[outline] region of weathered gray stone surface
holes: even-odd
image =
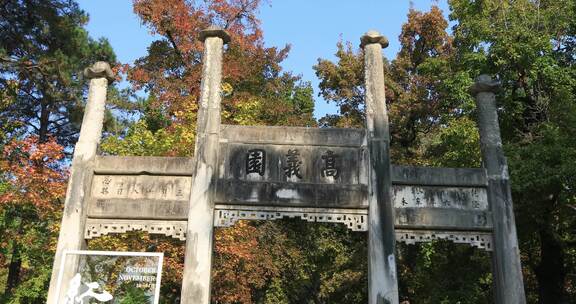
[[[486,175],[486,170],[483,168],[438,168],[416,167],[392,165],[392,183],[397,185],[401,184],[408,185],[452,186],[468,187],[486,187],[488,183]]]
[[[215,185],[218,163],[220,120],[221,86],[223,46],[228,36],[223,30],[211,28],[201,34],[205,47],[203,58],[203,68],[197,127],[195,151],[195,160],[193,182],[189,208],[184,271],[183,275],[181,303],[186,304],[210,304],[210,287],[213,235],[214,209],[213,192]]]
[[[385,303],[398,304],[399,300],[395,256],[394,210],[391,199],[391,173],[389,151],[389,125],[385,101],[384,74],[382,56],[382,48],[387,46],[387,40],[377,32],[370,31],[360,39],[364,48],[365,64],[366,116],[367,123],[369,158],[369,195],[368,199],[369,207],[369,304],[380,304]]]
[[[188,201],[190,195],[191,177],[185,176],[164,176],[142,175],[94,175],[92,182],[91,198],[104,200],[109,199],[116,199],[139,200]]]
[[[261,205],[281,207],[352,208],[367,208],[366,166],[365,139],[366,131],[357,129],[327,129],[292,127],[259,127],[229,126],[225,125],[221,128],[219,177],[216,195],[216,202],[224,204],[249,205]],[[250,165],[250,151],[259,151],[260,170],[255,170]],[[288,171],[290,151],[295,152],[297,159],[297,173]],[[329,166],[327,157],[332,158]]]
[[[103,78],[107,79],[109,84],[113,82],[115,79],[114,74],[111,69],[110,65],[106,62],[100,61],[95,63],[91,66],[84,69],[83,74],[87,79],[90,79]]]
[[[134,156],[97,156],[95,160],[95,166],[94,170],[96,174],[114,174],[118,175],[125,174],[141,174],[179,176],[192,176],[194,168],[193,158],[189,157],[156,157],[148,156],[144,157]]]
[[[90,82],[88,98],[78,142],[75,147],[67,190],[62,222],[53,266],[47,303],[52,304],[61,303],[57,296],[57,282],[64,250],[79,250],[85,245],[84,238],[84,229],[86,218],[86,204],[85,197],[89,190],[88,186],[91,182],[92,172],[98,144],[101,138],[103,123],[108,82],[113,80],[109,65],[104,62],[98,62],[84,72],[86,77],[90,78]],[[67,284],[74,275],[77,262],[73,257],[63,272],[63,282]]]
[[[396,208],[395,211],[396,228],[401,229],[429,230],[448,231],[491,231],[493,226],[491,216],[491,212],[487,211],[473,210],[445,209],[439,208]]]
[[[422,186],[417,184],[415,185],[392,185],[392,199],[393,203],[396,208],[430,208],[449,209],[472,210],[488,210],[487,192],[485,188],[463,187],[429,186]]]
[[[221,142],[255,144],[268,144],[291,145],[314,146],[329,146],[352,147],[359,147],[365,145],[365,140],[366,130],[361,129],[323,128],[293,127],[277,126],[248,126],[222,125],[221,130]]]
[[[285,207],[342,208],[351,208],[366,209],[368,206],[366,202],[367,190],[366,185],[319,184],[312,184],[281,182],[258,182],[227,180],[219,180],[215,199],[216,203],[242,205],[253,205]]]
[[[221,160],[220,165],[220,178],[247,181],[260,181],[281,182],[349,185],[360,183],[361,168],[366,165],[360,147],[320,146],[309,146],[297,143],[289,145],[267,144],[241,144],[229,143],[220,145]],[[247,164],[250,151],[256,149],[264,152],[263,167],[261,172],[249,172]],[[289,166],[289,151],[297,152],[297,168],[299,175],[287,174],[286,170]],[[333,172],[326,172],[326,158],[329,153],[333,159]]]
[[[175,200],[162,200],[140,199],[90,199],[88,205],[88,210],[87,214],[89,218],[122,219],[179,220],[186,220],[189,208],[189,201]]]
[[[480,132],[480,136],[483,164],[487,171],[488,183],[488,198],[493,216],[494,228],[494,241],[493,268],[495,303],[500,304],[519,304],[526,303],[516,230],[509,179],[507,162],[503,151],[494,92],[498,89],[498,83],[492,80],[490,76],[480,75],[471,89],[471,93],[475,96],[478,110],[478,125]]]

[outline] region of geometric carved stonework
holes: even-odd
[[[412,230],[395,229],[396,237],[396,241],[408,244],[414,244],[424,242],[430,242],[436,240],[447,240],[456,243],[468,244],[474,247],[488,251],[492,251],[492,236],[490,232],[473,232],[461,231],[457,232],[453,231],[448,232],[438,231]]]
[[[280,208],[260,207],[256,208],[249,206],[217,206],[214,224],[215,227],[228,227],[232,226],[239,220],[274,220],[284,218],[299,218],[306,221],[311,222],[340,223],[344,224],[347,228],[353,231],[367,231],[367,210],[349,209],[330,209],[302,208]]]
[[[87,219],[85,234],[85,239],[90,239],[95,238],[113,233],[123,233],[131,231],[143,231],[152,234],[160,234],[183,241],[185,240],[186,226],[187,225],[186,221],[160,221],[156,220],[152,221],[148,220],[139,220],[97,219]]]

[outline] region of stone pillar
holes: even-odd
[[[382,49],[388,46],[388,40],[377,31],[369,31],[361,39],[361,46],[364,50],[365,62],[366,117],[369,157],[369,224],[368,232],[369,242],[369,304],[382,304],[386,303],[395,304],[399,302],[395,255],[394,210],[391,199],[391,173],[389,151],[389,125],[385,100],[385,91]]]
[[[230,38],[226,32],[216,27],[211,27],[201,32],[200,39],[205,43],[201,88],[197,121],[197,129],[195,151],[195,165],[186,236],[185,266],[183,276],[181,300],[181,304],[210,304],[210,287],[213,241],[214,204],[212,199],[216,176],[219,142],[222,64],[224,44],[229,42]]]
[[[480,75],[470,90],[475,97],[478,110],[478,124],[480,136],[483,164],[487,171],[488,179],[488,199],[493,216],[494,229],[493,236],[493,269],[495,304],[515,304],[526,303],[516,229],[514,216],[507,163],[503,150],[498,119],[495,94],[499,86],[498,82],[494,81],[487,75]]]
[[[78,141],[75,146],[65,202],[63,215],[53,267],[47,302],[49,304],[61,303],[61,300],[57,299],[57,282],[64,250],[80,250],[85,246],[84,231],[86,216],[85,196],[89,189],[93,171],[93,164],[99,142],[101,138],[105,111],[105,105],[108,85],[115,79],[108,63],[104,62],[97,62],[84,70],[84,76],[90,80],[88,98]],[[62,283],[67,284],[74,275],[77,259],[68,259],[70,261],[64,269]],[[60,298],[65,295],[62,291]]]

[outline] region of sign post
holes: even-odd
[[[57,298],[63,298],[62,303],[68,304],[83,303],[91,303],[95,300],[99,303],[122,303],[126,302],[148,304],[158,304],[159,300],[163,258],[163,253],[118,252],[102,251],[66,250],[63,255],[62,262],[57,283]],[[65,261],[69,259],[79,260],[77,271],[71,280],[67,281],[63,278]]]

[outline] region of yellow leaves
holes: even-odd
[[[233,93],[234,89],[232,85],[230,83],[226,82],[222,82],[221,87],[221,92],[222,96],[226,97],[231,95]]]
[[[105,139],[101,144],[101,148],[104,152],[115,155],[152,156],[192,156],[195,137],[195,130],[193,125],[189,124],[177,124],[171,127],[153,132],[149,130],[145,120],[140,120],[131,126],[126,136],[112,136]],[[186,116],[191,114],[182,112],[182,115]]]
[[[263,102],[260,98],[256,97],[252,97],[247,100],[239,102],[236,106],[236,110],[232,119],[236,123],[240,125],[255,125],[259,124],[259,115],[262,111]]]

